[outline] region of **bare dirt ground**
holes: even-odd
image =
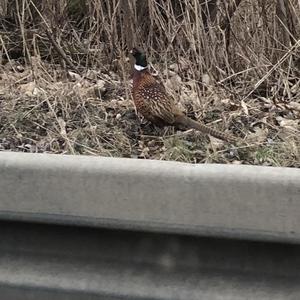
[[[287,101],[279,96],[272,99],[257,95],[251,95],[241,102],[234,95],[239,93],[238,87],[234,92],[220,86],[210,85],[210,79],[204,76],[201,83],[182,78],[176,72],[176,65],[160,72],[169,92],[190,117],[195,118],[214,128],[229,132],[242,139],[242,143],[233,145],[204,135],[193,130],[181,131],[171,128],[156,128],[136,115],[130,92],[131,79],[124,81],[114,72],[102,72],[95,70],[89,70],[80,75],[63,71],[60,67],[39,61],[33,64],[35,68],[25,67],[12,60],[0,68],[0,151],[38,152],[93,155],[181,161],[193,163],[227,163],[278,166],[300,167],[300,97],[299,80],[288,88],[292,93]],[[203,84],[201,99],[192,91],[195,84]]]

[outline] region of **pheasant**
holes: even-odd
[[[130,52],[135,59],[133,78],[133,87],[132,92],[134,101],[137,111],[147,119],[159,127],[166,126],[182,127],[188,129],[195,129],[203,133],[208,134],[217,138],[228,141],[237,141],[238,139],[230,135],[209,127],[194,120],[186,116],[175,103],[172,98],[168,96],[164,88],[149,72],[146,56],[144,53],[136,48],[133,48]]]

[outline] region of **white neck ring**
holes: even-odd
[[[140,71],[147,69],[147,66],[145,67],[135,64],[134,66],[135,70]]]

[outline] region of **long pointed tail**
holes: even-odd
[[[184,126],[188,128],[192,128],[197,130],[203,133],[208,134],[214,137],[231,142],[235,142],[239,141],[239,139],[231,135],[217,130],[209,127],[196,121],[195,121],[184,115],[182,115],[176,119],[176,123]]]

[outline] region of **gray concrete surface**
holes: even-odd
[[[0,157],[0,219],[17,219],[64,223],[85,224],[97,226],[109,226],[117,228],[128,228],[177,232],[203,235],[237,237],[252,239],[300,242],[300,169],[228,165],[193,165],[170,162],[94,157],[9,153],[1,152]]]
[[[166,234],[110,230],[95,228],[85,228],[73,226],[60,226],[41,224],[30,224],[1,221],[0,226],[0,298],[7,300],[44,300],[48,299],[65,300],[75,299],[132,300],[269,300],[300,300],[300,245],[256,242],[224,239],[214,239]]]

